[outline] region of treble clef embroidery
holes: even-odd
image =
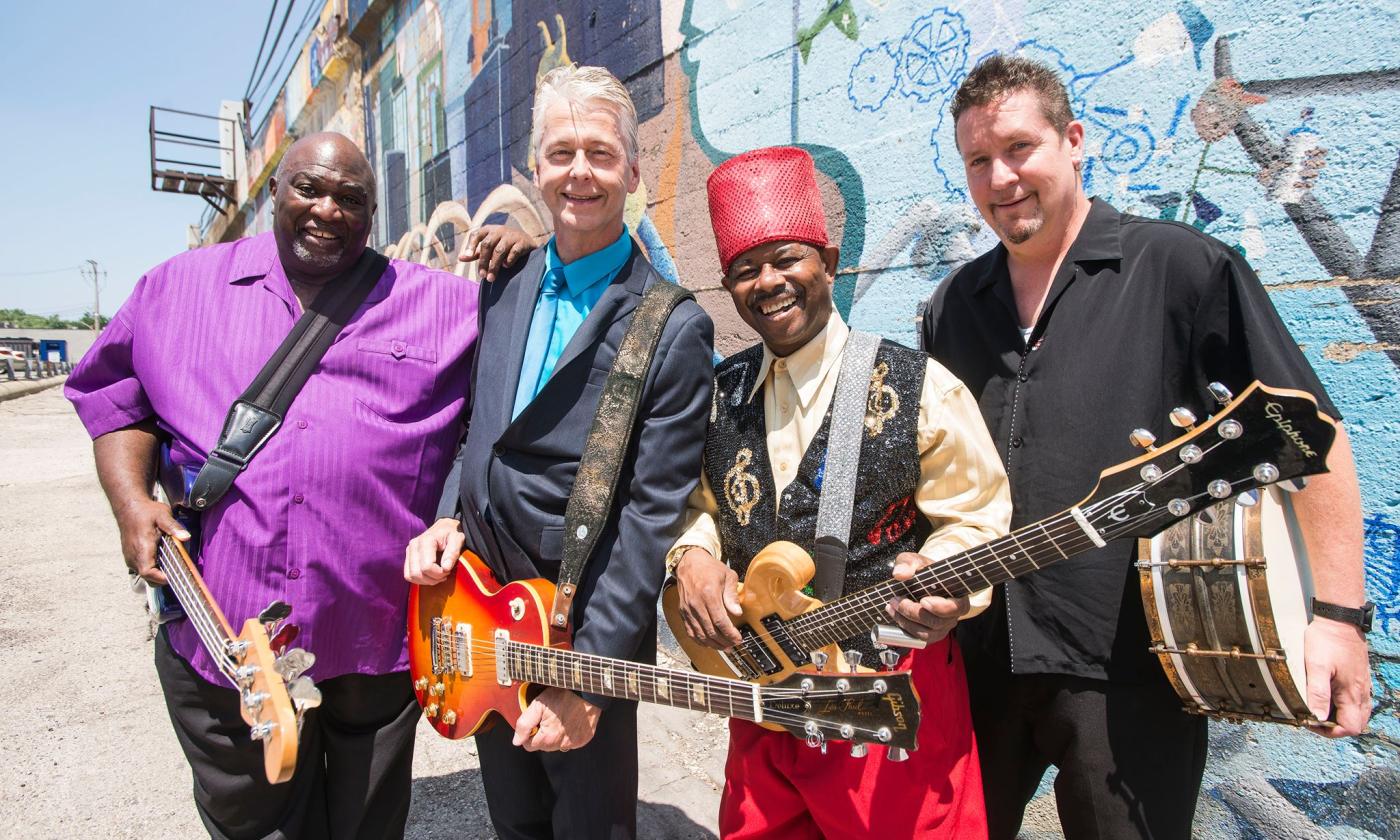
[[[760,499],[760,485],[758,479],[746,469],[752,461],[753,453],[749,448],[742,448],[737,452],[734,465],[726,473],[724,479],[724,492],[726,503],[735,516],[740,526],[749,525],[751,511]]]
[[[898,412],[900,405],[898,396],[894,389],[884,383],[885,378],[889,372],[888,364],[882,361],[875,366],[872,371],[867,401],[867,411],[864,422],[869,437],[874,438],[880,435],[886,421],[892,419]]]

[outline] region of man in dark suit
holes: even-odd
[[[635,111],[625,87],[604,69],[566,67],[550,72],[539,84],[534,107],[535,180],[554,222],[555,236],[524,263],[482,289],[480,339],[470,426],[459,457],[460,523],[450,510],[407,548],[404,574],[412,582],[430,585],[445,578],[464,544],[481,556],[501,581],[539,577],[557,580],[562,555],[564,514],[605,379],[645,288],[662,281],[630,238],[623,217],[626,196],[640,185]],[[702,450],[711,397],[712,324],[696,303],[686,300],[673,312],[663,332],[645,383],[609,521],[584,572],[571,614],[578,651],[650,663],[655,657],[655,605],[664,574],[664,558],[679,529]],[[500,726],[476,736],[492,823],[501,838],[635,837],[637,776],[636,707],[631,703],[550,687],[533,700],[512,731]]]

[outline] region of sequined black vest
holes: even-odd
[[[773,473],[767,451],[763,393],[757,393],[750,399],[763,358],[763,345],[755,345],[724,360],[716,368],[714,401],[704,454],[705,470],[718,502],[718,523],[724,560],[743,578],[753,557],[770,542],[788,540],[813,553],[818,508],[831,422],[830,408],[803,456],[794,479],[782,493],[780,517],[775,500]],[[918,551],[933,528],[917,509],[914,499],[919,480],[918,417],[927,356],[889,341],[881,341],[869,388],[843,593],[852,593],[889,578],[895,557],[903,551]],[[843,641],[842,648],[860,648],[872,662],[873,651],[866,638]]]

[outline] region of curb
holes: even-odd
[[[0,382],[0,402],[36,393],[64,383],[68,376],[57,376],[39,380],[19,380],[11,382]]]

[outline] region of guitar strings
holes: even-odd
[[[548,685],[548,680],[564,682],[559,676],[549,677],[546,657],[563,654],[569,661],[560,663],[559,669],[575,679],[581,688],[588,691],[582,676],[595,679],[594,685],[606,689],[604,677],[609,670],[613,685],[627,684],[629,676],[635,676],[639,685],[648,680],[652,696],[649,700],[640,688],[630,694],[614,688],[622,696],[652,703],[713,713],[716,700],[723,700],[731,711],[728,717],[746,717],[740,711],[753,715],[755,688],[763,720],[781,724],[801,724],[812,721],[838,732],[842,723],[815,716],[764,708],[765,702],[786,698],[831,699],[869,697],[874,689],[855,689],[842,692],[832,689],[804,691],[798,688],[762,686],[738,680],[638,663],[620,661],[572,650],[522,642],[507,642],[506,675],[514,681]],[[496,645],[494,640],[469,637],[474,675],[478,669],[485,675],[499,673],[500,656],[476,650]],[[866,734],[878,745],[878,730],[853,725],[856,732]],[[709,700],[695,701],[695,687],[702,687]],[[671,697],[663,697],[658,678],[672,682],[664,689]]]
[[[234,670],[234,664],[227,651],[227,640],[223,630],[205,610],[203,600],[195,583],[178,552],[167,543],[170,537],[162,535],[156,545],[161,568],[174,588],[186,615],[216,666],[234,685],[238,685]]]
[[[1063,512],[1055,517],[1052,531],[1043,520],[1024,526],[1002,537],[931,564],[906,581],[886,581],[799,616],[769,632],[776,642],[813,650],[833,644],[867,629],[870,623],[884,617],[884,608],[890,599],[900,596],[911,597],[921,590],[926,594],[956,593],[958,587],[964,587],[963,595],[973,590],[966,583],[974,571],[989,585],[993,583],[980,568],[989,557],[997,562],[1011,578],[1042,568],[1033,557],[1052,546],[1056,553],[1065,556],[1079,553],[1094,544],[1070,513]],[[1184,462],[1173,466],[1152,482],[1142,482],[1082,509],[1087,520],[1097,519],[1102,511],[1110,511],[1119,499],[1143,492],[1147,485],[1160,483],[1188,466]],[[1112,540],[1129,528],[1169,513],[1158,509],[1123,524],[1111,520],[1101,534]],[[754,656],[767,650],[760,638],[752,637],[725,650]],[[995,548],[1009,542],[1019,549],[1002,557]],[[1210,445],[1202,455],[1208,455],[1227,441],[1221,440]],[[936,589],[927,585],[921,578],[931,579]],[[1187,498],[1198,499],[1207,494],[1198,493]],[[1018,567],[1014,573],[1008,563]]]

